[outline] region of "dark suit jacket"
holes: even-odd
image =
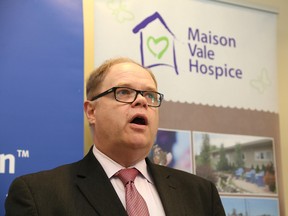
[[[109,179],[100,164],[94,156],[91,150],[81,161],[71,164],[62,166],[52,170],[27,175],[15,179],[11,186],[5,203],[6,213],[7,216],[73,216],[128,216]],[[177,170],[153,164],[147,159],[148,168],[158,190],[166,215],[177,216],[182,216],[186,215],[193,216],[225,216],[224,212],[217,190],[213,184],[201,178],[191,174]]]

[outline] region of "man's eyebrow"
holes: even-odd
[[[157,89],[153,87],[149,87],[145,89],[148,89],[143,91],[152,91],[157,92]]]
[[[147,86],[143,89],[136,89],[136,88],[131,85],[133,84],[127,83],[119,83],[116,85],[114,86],[121,87],[126,87],[138,90],[147,91],[157,91],[157,89],[155,87]]]

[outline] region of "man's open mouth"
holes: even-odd
[[[136,116],[132,119],[131,123],[141,125],[147,125],[148,123],[147,118],[143,116]]]

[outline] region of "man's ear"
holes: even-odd
[[[87,119],[89,123],[90,124],[94,124],[96,119],[95,118],[95,114],[94,116],[95,111],[95,107],[91,101],[85,101],[84,104],[84,111],[86,115]]]

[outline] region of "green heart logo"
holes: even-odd
[[[161,59],[164,54],[165,53],[169,46],[169,41],[167,37],[163,36],[158,38],[154,38],[153,36],[149,36],[147,40],[147,46],[149,50],[153,55],[159,59]]]

